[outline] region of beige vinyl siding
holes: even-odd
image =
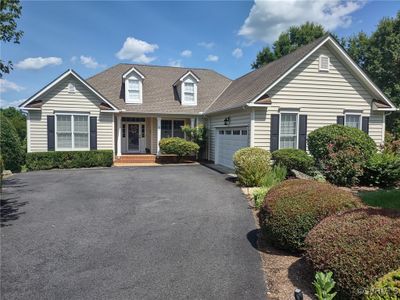
[[[44,101],[41,111],[29,111],[29,124],[30,152],[36,152],[47,151],[47,116],[52,115],[56,112],[79,112],[88,113],[92,116],[97,116],[97,145],[98,149],[113,149],[113,113],[101,113],[98,105],[102,102],[95,94],[72,76],[68,76],[38,99]],[[68,83],[73,83],[76,89],[75,93],[68,93]]]
[[[266,109],[257,109],[255,114],[254,131],[254,145],[260,147],[270,150],[270,130],[271,114],[277,114],[283,109],[298,109],[299,114],[303,114],[307,115],[307,133],[325,125],[336,124],[338,115],[342,115],[347,112],[354,113],[370,117],[369,134],[379,146],[382,142],[382,132],[384,128],[383,112],[371,112],[371,102],[374,97],[366,89],[352,74],[345,66],[342,62],[333,55],[327,46],[323,46],[302,63],[290,74],[268,92],[273,104]],[[330,72],[319,71],[319,57],[322,53],[330,57]]]
[[[209,138],[209,159],[215,162],[215,156],[216,128],[226,127],[243,126],[248,126],[250,133],[250,121],[251,117],[250,114],[250,110],[240,110],[242,111],[229,113],[229,112],[221,114],[209,116],[208,118]],[[224,119],[230,116],[230,124],[226,126],[224,124]]]

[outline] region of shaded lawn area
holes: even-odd
[[[359,194],[365,204],[376,207],[380,207],[392,209],[396,209],[400,210],[400,190],[398,189],[391,189],[389,190],[380,190],[372,192],[360,192]]]

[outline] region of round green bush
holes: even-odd
[[[191,155],[196,155],[200,149],[199,145],[193,142],[188,141],[184,139],[176,137],[172,137],[170,138],[165,138],[161,139],[159,143],[160,149],[163,154],[173,154],[177,155],[178,159],[178,160],[184,156]]]
[[[264,149],[253,147],[247,147],[239,150],[234,153],[233,160],[236,174],[237,174],[239,183],[243,186],[260,186],[262,180],[271,169],[270,153]]]
[[[372,208],[363,208],[331,216],[325,219],[312,229],[305,240],[307,256],[316,270],[325,271],[332,271],[340,294],[345,299],[361,299],[365,291],[379,278],[389,272],[398,268],[400,261],[400,212],[393,210],[388,210]]]
[[[21,167],[24,161],[24,151],[22,147],[21,142],[15,128],[8,119],[0,112],[0,122],[1,126],[0,135],[0,145],[1,153],[4,163],[4,168],[13,172],[21,172]]]
[[[366,163],[364,169],[363,181],[367,184],[382,186],[390,186],[394,185],[398,181],[400,181],[400,155],[393,153],[375,153]]]
[[[400,269],[391,272],[378,279],[378,281],[370,287],[367,292],[364,299],[367,300],[383,300],[400,299]]]
[[[377,148],[375,143],[369,135],[359,129],[335,124],[322,127],[315,130],[310,133],[307,140],[308,144],[308,149],[317,161],[325,159],[329,156],[329,146],[333,144],[338,140],[340,141],[340,148],[343,149],[354,148],[359,149],[363,157],[368,158],[374,153],[376,152]]]
[[[330,184],[309,180],[292,179],[285,181],[271,189],[267,194],[259,213],[259,222],[264,235],[267,239],[273,243],[276,247],[294,252],[299,252],[303,250],[304,246],[304,241],[309,231],[324,218],[335,213],[349,209],[363,207],[361,200],[350,192],[338,188]]]
[[[272,159],[274,160],[274,164],[279,164],[285,166],[287,169],[289,171],[293,169],[304,173],[308,173],[313,168],[314,164],[314,159],[310,156],[304,151],[300,149],[280,149],[272,152]]]
[[[358,183],[363,174],[365,162],[377,151],[376,143],[365,133],[359,129],[340,125],[329,125],[315,130],[308,135],[308,147],[310,152],[314,157],[318,165],[328,181],[337,185],[341,185],[350,186]]]

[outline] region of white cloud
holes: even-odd
[[[150,44],[144,41],[137,39],[133,37],[128,37],[125,41],[122,48],[116,53],[116,57],[122,60],[127,59],[125,60],[130,60],[137,63],[149,63],[156,59],[156,57],[147,56],[149,53],[153,53],[153,52],[160,47],[156,44]]]
[[[33,58],[27,58],[19,62],[15,65],[17,69],[30,70],[36,70],[41,69],[47,66],[54,65],[58,65],[62,64],[62,59],[58,57],[44,57],[46,58],[40,57],[35,57]]]
[[[3,93],[9,91],[14,91],[19,92],[25,89],[24,87],[20,86],[17,84],[13,82],[9,81],[5,79],[0,79],[0,92]]]
[[[241,48],[237,48],[233,50],[232,55],[236,58],[241,58],[243,56],[243,52]]]
[[[175,60],[171,60],[170,58],[168,65],[170,66],[177,67],[182,67],[183,65],[182,66],[182,61],[179,59]]]
[[[191,57],[192,55],[192,51],[190,50],[186,50],[182,51],[180,55],[183,57]]]
[[[207,49],[211,49],[216,45],[212,42],[201,42],[199,43],[198,44],[198,45]]]
[[[291,26],[296,25],[300,25],[308,21],[323,25],[328,30],[333,30],[339,27],[346,27],[350,25],[352,21],[350,14],[361,8],[365,4],[365,0],[322,0],[314,1],[292,0],[270,1],[256,0],[249,14],[249,15],[240,29],[238,34],[245,37],[251,41],[262,41],[267,43],[271,43],[276,40],[280,33],[286,30]]]
[[[215,55],[211,55],[211,54],[207,56],[206,61],[213,62],[217,62],[219,59],[219,57]]]
[[[104,67],[104,65],[99,64],[93,57],[81,55],[80,58],[80,60],[81,64],[88,68],[90,68],[94,69],[98,67]]]

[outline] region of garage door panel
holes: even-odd
[[[233,156],[236,151],[242,148],[247,147],[249,142],[248,135],[248,131],[245,127],[243,128],[226,128],[218,130],[216,135],[218,147],[217,148],[217,153],[216,155],[218,159],[217,163],[226,166],[233,169]],[[240,134],[233,134],[234,131]],[[225,134],[228,132],[229,134]]]

